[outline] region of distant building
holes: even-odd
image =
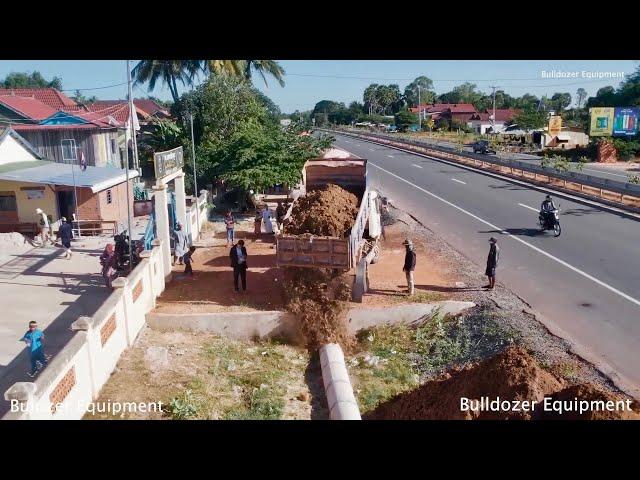
[[[280,121],[280,125],[285,128],[291,125],[292,121],[291,119],[281,119]]]
[[[453,104],[449,103],[439,103],[431,105],[423,104],[409,109],[413,113],[417,113],[421,116],[423,120],[432,119],[435,123],[442,119],[446,120],[450,125],[454,122],[464,124],[466,124],[473,116],[478,114],[477,110],[472,104],[466,103]]]
[[[495,119],[492,119],[493,113],[493,109],[487,109],[483,112],[473,115],[467,123],[477,133],[483,135],[487,133],[498,133],[504,131],[506,127],[510,125],[514,117],[521,112],[521,110],[515,109],[495,109]]]
[[[77,166],[48,161],[18,133],[11,128],[0,129],[0,232],[16,231],[26,233],[36,233],[38,226],[38,218],[35,208],[40,208],[51,217],[53,228],[57,230],[61,216],[72,220],[75,209],[75,192],[77,191],[78,217],[82,220],[101,222],[127,222],[127,201],[126,172],[121,168],[87,166],[84,170]],[[129,188],[129,205],[133,205],[133,188]],[[129,174],[130,179],[136,178],[139,172],[131,170]]]

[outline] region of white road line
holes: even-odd
[[[369,148],[370,151],[374,152],[375,150],[376,149]]]
[[[518,203],[518,205],[531,210],[539,213],[539,210],[524,204],[520,203]]]
[[[609,172],[601,169],[593,169],[583,168],[584,171],[587,171],[599,173],[613,176],[625,178],[628,178],[628,176]]]
[[[464,182],[460,180],[453,178],[451,180],[459,183],[462,184],[466,185],[466,182]]]
[[[414,164],[412,164],[413,166],[417,168],[421,169],[424,167]]]
[[[390,158],[394,158],[393,155],[385,155]]]
[[[603,287],[634,304],[640,307],[640,300],[636,299],[625,293],[577,268],[558,258],[510,233],[499,227],[494,225],[487,221],[458,206],[435,194],[414,184],[403,178],[371,162],[367,163],[402,181],[452,207],[471,217],[501,233],[510,237],[514,240],[519,242],[537,252],[553,260],[571,270]]]

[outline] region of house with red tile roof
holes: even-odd
[[[410,111],[414,113],[422,112],[424,118],[430,118],[434,121],[445,120],[451,126],[453,122],[465,124],[471,119],[471,117],[478,114],[477,110],[472,104],[466,103],[453,104],[449,103],[438,103],[431,105],[420,105],[417,107],[411,108]]]
[[[493,114],[493,109],[487,109],[471,117],[467,124],[474,129],[475,132],[481,134],[492,132],[496,133],[504,130],[507,126],[511,124],[513,119],[522,110],[516,109],[495,109],[495,122],[492,118]]]

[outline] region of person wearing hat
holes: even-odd
[[[44,247],[47,241],[51,242],[50,237],[50,226],[48,216],[44,213],[42,209],[38,208],[37,207],[36,212],[40,217],[40,221],[39,219],[41,237],[42,243],[42,247]]]
[[[174,266],[177,260],[181,266],[183,263],[183,256],[187,253],[189,246],[188,238],[185,232],[182,228],[182,224],[180,222],[176,222],[176,226],[173,232],[173,236],[175,244],[174,249],[174,254],[172,264]]]
[[[72,230],[72,226],[65,217],[61,217],[61,224],[59,229],[59,233],[62,245],[65,249],[65,258],[69,260],[72,255],[71,246],[71,242],[73,235]]]
[[[493,236],[488,240],[491,245],[487,260],[487,264],[485,274],[489,280],[489,284],[483,287],[489,289],[493,289],[495,285],[496,268],[498,264],[499,258],[499,248],[497,245],[497,241]]]
[[[402,243],[406,248],[405,260],[404,263],[403,270],[406,276],[408,287],[408,294],[413,296],[414,292],[414,273],[416,262],[416,253],[415,253],[412,241],[407,239]]]

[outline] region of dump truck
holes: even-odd
[[[343,150],[332,148],[319,157],[306,162],[303,168],[301,184],[292,192],[294,201],[285,215],[285,221],[290,215],[299,197],[315,189],[322,188],[329,184],[335,184],[356,195],[359,202],[358,213],[350,230],[342,237],[315,236],[307,234],[298,235],[280,234],[276,235],[276,248],[277,266],[282,267],[295,267],[328,268],[346,271],[356,268],[356,278],[366,276],[367,264],[376,262],[380,252],[379,242],[382,232],[380,216],[381,198],[377,192],[369,187],[367,179],[367,160],[353,155]],[[366,284],[362,289],[358,285],[353,292],[366,291]],[[355,294],[356,299],[362,294]]]

